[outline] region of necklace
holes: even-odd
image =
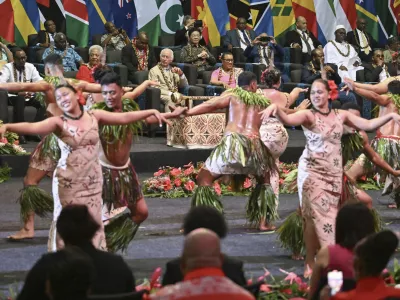
[[[82,109],[81,108],[81,113],[78,117],[74,117],[69,115],[64,112],[63,115],[68,118],[72,120],[77,120],[81,119],[84,114],[84,110]]]
[[[232,80],[235,76],[235,72],[233,67],[232,70],[228,73],[230,74],[228,82],[228,84],[229,86],[232,82]],[[219,68],[218,79],[216,80],[220,81],[220,78],[221,80],[223,70],[222,67]]]
[[[159,68],[165,82],[169,91],[174,93],[178,91],[178,87],[177,84],[174,79],[175,79],[174,75],[172,73],[172,81],[169,77],[168,79],[164,71],[164,68],[160,65],[162,64],[158,64],[158,68]]]
[[[361,44],[360,40],[359,39],[357,30],[356,30],[352,33],[354,33],[355,40],[357,45],[362,49],[366,49],[366,48],[370,47],[370,43],[368,35],[366,34],[362,31],[360,31],[366,38],[367,43],[366,45],[362,47]]]
[[[350,45],[347,43],[345,43],[347,47],[347,54],[344,53],[339,49],[334,41],[330,40],[329,42],[331,42],[339,53],[340,54],[344,57],[348,57],[350,53]]]
[[[331,110],[331,108],[328,109],[328,112],[322,112],[316,108],[314,107],[312,107],[313,110],[319,113],[324,116],[328,116],[330,114]]]
[[[137,39],[133,39],[132,42],[132,46],[135,52],[136,56],[138,60],[138,71],[140,71],[147,70],[148,64],[149,47],[147,46],[146,45],[145,50],[141,51],[138,48],[137,50],[136,43]]]
[[[17,77],[17,69],[14,63],[13,65],[13,70],[14,80],[15,82],[19,82],[19,77]],[[21,82],[27,82],[26,77],[26,73],[25,66],[22,73],[23,77],[23,81]],[[22,72],[20,71],[19,71],[20,73]]]

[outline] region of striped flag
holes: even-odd
[[[36,0],[38,6],[40,11],[40,21],[43,25],[46,20],[53,20],[56,26],[57,33],[58,32],[63,32],[65,33],[66,26],[65,13],[63,5],[61,0]],[[29,0],[30,2],[32,1],[33,3],[33,0]]]
[[[16,44],[20,46],[26,46],[28,43],[28,35],[35,34],[37,33],[40,27],[40,19],[39,14],[38,7],[35,1],[29,0],[11,0],[12,5],[14,13],[14,22],[15,32],[14,30],[15,40]]]
[[[201,20],[204,22],[204,17],[205,13],[204,8],[204,1],[202,0],[192,0],[191,7],[191,15],[194,19]],[[208,45],[209,41],[208,29],[206,25],[206,24],[203,24],[203,26],[202,37]]]
[[[391,8],[393,12],[394,16],[395,17],[397,21],[397,27],[399,32],[400,30],[400,0],[391,0]]]
[[[113,3],[112,7],[112,11],[115,25],[118,28],[123,28],[126,32],[129,38],[131,39],[137,35],[137,19],[135,6],[133,0],[118,0],[117,2]]]
[[[226,1],[204,0],[204,9],[205,13],[203,21],[205,21],[208,28],[208,34],[210,43],[213,47],[220,46],[220,41],[222,35],[223,37],[226,33],[226,31],[230,29],[229,18],[229,13]]]
[[[355,3],[354,1],[344,0],[336,0],[336,9],[337,25],[344,25],[346,29],[347,32],[352,31],[355,27],[356,29],[357,12],[356,8]]]
[[[334,33],[336,25],[335,4],[333,0],[314,0],[315,11],[316,13],[318,25],[318,39],[322,44],[326,44],[330,40],[334,39]],[[327,4],[328,1],[328,6]]]
[[[375,0],[375,7],[378,18],[378,21],[380,26],[379,43],[383,45],[386,44],[388,37],[392,35],[394,36],[397,35],[397,20],[391,7],[390,0]]]
[[[104,34],[105,32],[104,24],[108,21],[113,21],[112,10],[112,2],[108,0],[85,0],[86,5],[88,13],[89,25],[90,23],[89,30],[89,40],[91,40],[92,36],[99,34]]]
[[[295,19],[291,0],[271,0],[272,14],[273,17],[274,35],[278,40],[284,37],[287,31],[294,29],[295,25]]]
[[[294,8],[294,13],[296,18],[301,16],[305,18],[307,21],[307,26],[309,31],[313,33],[316,38],[318,35],[317,22],[314,4],[313,0],[292,0],[293,10]]]
[[[63,4],[64,4],[65,13],[66,17],[66,33],[69,38],[77,42],[79,47],[85,47],[88,45],[89,29],[89,25],[88,14],[86,5],[83,1],[79,0],[64,0]]]
[[[274,27],[272,19],[273,19],[272,14],[272,9],[271,5],[270,0],[250,0],[250,12],[252,17],[253,29],[257,34],[266,33],[271,36],[274,36]]]
[[[4,38],[6,40],[10,42],[14,42],[14,15],[13,8],[11,2],[11,0],[7,0],[3,1],[0,0],[0,36]]]
[[[253,27],[252,20],[252,16],[250,12],[250,8],[249,3],[247,0],[227,0],[227,4],[229,12],[230,20],[230,28],[236,28],[236,22],[238,18],[243,18],[247,21],[249,29]]]
[[[376,15],[375,5],[374,0],[356,0],[356,5],[357,13],[358,17],[365,19],[367,22],[367,27],[366,31],[371,34],[371,35],[377,42],[379,39],[379,28],[378,19]]]

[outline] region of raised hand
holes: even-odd
[[[311,101],[309,99],[305,99],[299,104],[301,105],[297,106],[297,110],[302,110],[306,109],[311,105]]]
[[[265,120],[271,117],[271,116],[275,116],[277,112],[278,106],[276,104],[272,104],[269,106],[264,110],[259,113],[260,114],[262,115],[261,119]]]
[[[162,124],[163,122],[169,125],[171,125],[171,121],[170,123],[158,110],[154,110],[154,113],[153,113],[156,118],[157,118],[159,122],[159,126],[162,127]]]
[[[185,113],[188,109],[187,107],[183,107],[179,106],[171,109],[172,113],[172,116],[175,117],[183,117]]]

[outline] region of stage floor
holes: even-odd
[[[171,199],[148,198],[149,218],[141,227],[136,238],[127,251],[123,256],[133,271],[137,279],[149,277],[154,269],[158,267],[164,268],[166,262],[180,254],[183,242],[183,237],[179,231],[184,216],[190,205],[190,198]],[[255,230],[247,229],[244,210],[246,201],[246,197],[223,197],[222,201],[225,208],[225,214],[229,227],[229,235],[223,242],[223,251],[229,255],[237,257],[245,262],[244,269],[248,278],[252,277],[256,279],[264,273],[263,267],[267,268],[274,276],[281,275],[279,268],[301,274],[303,263],[290,260],[288,252],[280,248],[277,242],[275,233],[261,233]],[[4,238],[19,229],[19,208],[16,199],[22,186],[21,178],[13,178],[7,182],[0,185],[1,204],[0,215],[0,256],[2,260],[0,267],[0,289],[6,289],[9,284],[17,283],[21,284],[30,268],[47,251],[47,238],[50,220],[36,218],[36,235],[34,239],[21,242],[9,242]],[[389,228],[400,232],[400,211],[385,208],[389,198],[380,196],[378,191],[368,192],[374,197],[374,204],[382,215]],[[279,214],[282,220],[298,207],[298,201],[297,194],[292,195],[282,194],[280,198]],[[51,181],[47,179],[40,185],[47,191],[51,191]],[[152,175],[140,172],[139,176],[142,181]],[[396,253],[395,257],[400,258],[400,253]]]

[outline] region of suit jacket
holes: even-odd
[[[353,45],[353,46],[356,50],[360,58],[363,62],[371,62],[372,57],[373,53],[373,49],[378,48],[378,44],[368,32],[363,33],[366,35],[370,45],[371,49],[370,53],[367,55],[362,51],[361,50],[358,42],[358,35],[356,40],[354,31],[351,31],[347,33],[347,37],[346,39],[349,44]]]
[[[233,47],[241,47],[239,35],[237,29],[233,29],[228,31],[227,31],[226,35],[223,38],[223,45],[226,49],[230,43]],[[253,41],[257,36],[257,35],[254,30],[246,30],[247,33],[250,38],[250,41]]]
[[[372,63],[365,63],[363,64],[362,64],[364,68],[364,72],[365,80],[368,82],[380,82],[379,77],[379,76],[383,69],[382,67],[373,67]],[[397,68],[391,63],[387,63],[389,64],[384,64],[387,66],[387,70],[390,76],[397,76]]]
[[[244,276],[243,267],[243,262],[234,258],[224,255],[223,264],[222,269],[225,275],[231,280],[237,284],[241,286],[246,286],[246,280]],[[166,270],[163,277],[162,284],[163,286],[176,283],[182,281],[184,277],[182,273],[180,267],[181,259],[180,257],[169,261],[166,265]]]
[[[158,66],[156,64],[156,66],[152,68],[149,72],[148,79],[154,81],[158,81],[160,86],[156,87],[161,90],[161,95],[164,95],[169,96],[172,91],[169,90],[165,80]],[[178,88],[181,88],[188,85],[188,81],[183,73],[181,78],[177,73],[172,73],[173,75],[173,82],[178,83]],[[167,73],[166,76],[168,76]]]
[[[176,31],[175,36],[175,46],[186,46],[188,42],[188,38],[187,38],[186,34],[188,30],[184,27],[183,28]],[[199,42],[199,44],[203,46],[207,46],[206,42],[205,41],[203,37]]]
[[[135,288],[135,280],[132,272],[121,256],[98,250],[91,243],[78,248],[85,252],[92,260],[95,270],[96,275],[91,289],[92,295],[100,295],[119,294],[132,292]],[[25,280],[24,286],[17,298],[19,300],[29,300],[33,299],[38,300],[49,300],[45,293],[45,285],[47,277],[47,272],[50,267],[57,259],[57,252],[53,253],[44,254],[36,263],[29,272]]]
[[[289,47],[292,45],[290,44],[296,43],[300,45],[301,46],[302,44],[301,37],[297,30],[290,30],[292,31],[288,31],[285,36],[285,42],[284,47]],[[316,38],[312,32],[309,31],[307,32],[311,39],[313,43],[314,48],[316,48],[321,45],[321,44],[317,38]]]
[[[138,71],[138,59],[132,46],[133,45],[126,45],[122,50],[121,58],[122,60],[122,64],[128,67],[128,78],[132,83],[133,81],[133,76],[136,71]],[[149,70],[157,63],[155,57],[153,48],[149,45],[148,64],[148,70]]]
[[[257,46],[248,46],[245,50],[243,54],[247,59],[249,63],[260,63],[260,57]],[[269,43],[268,45],[274,52],[274,63],[278,63],[282,62],[282,61],[284,54],[283,48],[280,45],[276,44]]]
[[[37,37],[34,42],[34,46],[38,45],[36,44],[41,44],[46,42],[48,33],[44,30],[40,30],[38,33]],[[67,40],[70,45],[76,46],[79,45],[75,42],[77,41],[72,40],[67,37]],[[50,42],[50,39],[47,40]]]
[[[315,73],[311,70],[309,62],[303,66],[302,71],[301,82],[304,83],[308,84],[312,84],[314,80],[322,78],[321,77],[321,73],[318,71]],[[328,73],[328,80],[333,80],[338,85],[340,84],[342,80],[338,73],[338,69],[337,65],[328,63],[324,65],[328,65],[336,72],[334,73]]]

